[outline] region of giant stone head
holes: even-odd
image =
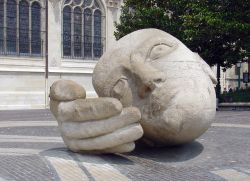
[[[147,144],[156,146],[167,145],[174,145],[189,142],[203,134],[209,127],[214,118],[216,107],[214,84],[216,84],[216,80],[209,66],[195,53],[190,50],[180,41],[166,32],[155,29],[144,29],[132,33],[122,38],[109,50],[104,54],[98,63],[94,71],[93,80],[93,84],[97,94],[101,97],[113,97],[119,99],[124,107],[134,106],[140,109],[142,116],[141,124],[144,132],[144,135],[141,141]]]

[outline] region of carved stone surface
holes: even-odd
[[[56,82],[51,86],[50,93],[50,97],[52,100],[63,101],[72,101],[78,99],[83,99],[86,97],[86,93],[84,88],[73,81],[69,80],[61,80],[57,82]]]
[[[141,124],[144,131],[144,141],[153,145],[172,145],[185,143],[193,140],[205,132],[209,127],[214,118],[216,109],[216,101],[214,87],[216,83],[216,78],[210,68],[199,56],[188,49],[184,44],[174,37],[167,33],[156,29],[147,29],[134,32],[124,37],[118,41],[114,48],[104,54],[94,70],[93,81],[93,85],[99,96],[106,97],[114,97],[120,100],[125,107],[131,105],[140,109],[142,116]]]
[[[143,133],[142,127],[138,122],[141,118],[140,111],[134,107],[123,108],[122,104],[117,99],[109,97],[103,98],[99,98],[85,99],[85,90],[80,86],[68,80],[61,80],[54,83],[51,88],[50,99],[50,110],[57,119],[59,130],[64,141],[70,150],[77,152],[82,151],[96,153],[120,153],[132,151],[135,147],[134,141],[142,137]]]
[[[107,7],[116,8],[120,7],[121,3],[121,0],[106,0],[106,3]]]
[[[59,122],[59,127],[66,145],[73,151],[122,152],[127,152],[134,149],[134,142],[143,136],[140,141],[152,146],[161,146],[181,144],[189,142],[195,139],[204,133],[210,126],[214,118],[216,110],[216,101],[214,86],[216,79],[210,68],[199,56],[188,49],[184,44],[174,37],[165,32],[155,29],[144,29],[132,33],[119,40],[115,46],[104,54],[96,66],[93,75],[93,84],[96,91],[100,98],[92,99],[79,99],[72,101],[65,101],[56,99],[51,101],[51,110]],[[57,82],[57,86],[51,88],[55,89],[61,84]],[[57,90],[58,91],[65,91],[65,89]]]

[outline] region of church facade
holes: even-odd
[[[115,42],[114,31],[114,22],[119,21],[121,0],[21,0],[0,0],[0,101],[0,109],[22,109],[43,108],[48,107],[49,97],[49,88],[53,82],[59,79],[69,79],[77,82],[86,88],[88,97],[92,97],[96,96],[95,92],[92,86],[92,72],[100,56]]]
[[[0,0],[0,101],[0,109],[22,109],[45,108],[49,106],[49,88],[54,81],[61,79],[68,79],[73,80],[85,87],[88,97],[95,97],[96,95],[92,85],[92,75],[94,67],[101,56],[107,49],[113,45],[115,41],[114,32],[115,30],[114,23],[119,21],[121,9],[122,0]],[[221,71],[221,85],[222,91],[227,91],[231,88],[236,89],[238,85],[238,81],[237,68],[233,68],[225,72]],[[250,71],[250,63],[243,63],[241,66],[241,74]],[[241,86],[245,87],[249,86],[241,81]],[[216,73],[216,67],[212,68]]]

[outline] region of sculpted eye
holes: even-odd
[[[169,53],[173,48],[174,47],[164,44],[158,44],[160,45],[155,45],[151,50],[149,56],[150,60],[155,60]]]

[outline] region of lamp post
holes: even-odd
[[[46,39],[45,37],[46,42],[45,57],[45,108],[47,107],[49,103],[48,102],[48,73],[49,75],[48,68],[48,0],[47,0],[45,6],[46,10],[45,8],[46,12],[46,20],[45,24],[46,30]]]
[[[241,80],[240,76],[241,62],[240,60],[236,65],[237,66],[238,78],[238,91],[240,88],[240,84]]]

